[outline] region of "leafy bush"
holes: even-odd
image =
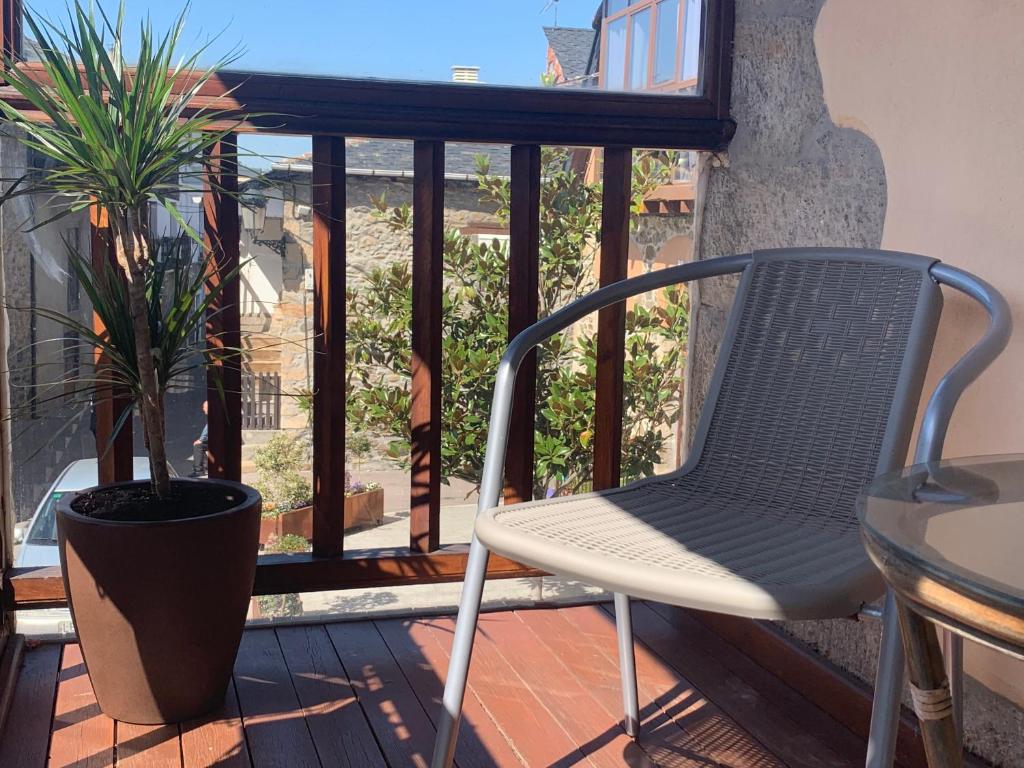
[[[442,363],[442,473],[445,483],[451,476],[478,484],[483,465],[493,383],[499,360],[507,346],[508,258],[507,245],[496,240],[480,243],[452,228],[444,233],[444,273]],[[389,454],[409,461],[411,264],[402,262],[370,270],[364,286],[348,289],[348,420],[394,438]],[[624,481],[652,473],[666,444],[665,432],[677,420],[688,311],[685,293],[675,287],[666,291],[665,307],[636,305],[626,313],[625,407],[622,472]],[[582,324],[544,343],[538,353],[535,495],[573,493],[590,486],[596,367],[596,336],[591,324]],[[590,184],[568,164],[566,150],[544,150],[541,197],[540,317],[547,315],[596,288],[594,258],[600,243],[601,186]],[[482,160],[477,175],[481,196],[495,204],[499,220],[507,225],[510,214],[510,180],[494,176]],[[663,182],[667,172],[656,158],[645,157],[634,168],[634,207],[652,185]],[[391,208],[381,199],[375,201],[379,218],[398,231],[411,229],[411,211],[407,205]]]
[[[272,534],[264,547],[264,553],[294,553],[305,552],[310,549],[309,541],[304,537],[294,534],[286,534],[280,537]]]
[[[263,446],[254,452],[254,461],[258,474],[258,480],[254,485],[260,492],[268,507],[267,511],[270,515],[304,506],[311,502],[312,494],[310,483],[299,472],[306,458],[305,448],[294,438],[282,433],[277,433]]]

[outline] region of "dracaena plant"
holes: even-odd
[[[165,33],[157,33],[147,19],[138,26],[138,57],[131,66],[125,57],[125,7],[122,0],[115,17],[76,0],[63,24],[26,14],[25,23],[38,47],[39,67],[25,68],[7,60],[4,80],[21,98],[13,103],[0,100],[0,111],[21,142],[50,161],[45,170],[8,180],[1,202],[23,194],[62,195],[67,201],[58,217],[90,208],[101,208],[107,215],[115,245],[118,273],[93,274],[87,262],[73,261],[108,330],[103,338],[82,334],[109,355],[116,375],[130,389],[138,406],[150,460],[152,488],[158,497],[166,497],[170,489],[164,426],[164,396],[173,367],[180,336],[162,324],[176,315],[154,316],[167,268],[154,251],[155,239],[149,229],[149,208],[161,205],[190,237],[199,240],[176,208],[182,189],[193,188],[208,169],[208,151],[230,132],[223,113],[191,109],[190,104],[201,88],[234,58],[228,55],[207,68],[199,65],[207,47],[183,56],[178,51],[188,7]],[[177,288],[195,296],[202,291],[202,283],[182,278]],[[187,296],[175,293],[174,301],[185,307]],[[35,229],[51,220],[33,223]]]

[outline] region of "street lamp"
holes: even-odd
[[[258,192],[241,195],[240,202],[242,226],[249,232],[251,239],[254,244],[267,247],[275,251],[281,258],[285,258],[287,251],[287,241],[283,226],[283,209],[281,217],[268,217],[268,206],[270,202],[266,196]],[[281,232],[280,238],[265,238],[269,218],[274,218]]]

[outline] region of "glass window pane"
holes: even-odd
[[[630,3],[629,0],[608,0],[607,5],[606,16],[611,16],[627,8]]]
[[[632,28],[629,84],[631,89],[639,90],[647,87],[648,62],[648,54],[650,42],[650,9],[648,8],[632,15]]]
[[[701,0],[686,0],[685,15],[684,48],[683,55],[682,80],[697,79],[699,71],[699,62],[701,42],[701,17],[702,5]]]
[[[654,83],[658,84],[668,82],[675,78],[679,31],[679,0],[664,0],[658,4],[657,25],[655,44]]]
[[[627,20],[625,16],[607,24],[607,59],[605,63],[606,70],[605,87],[611,90],[619,90],[625,87],[625,67]]]

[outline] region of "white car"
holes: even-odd
[[[57,541],[55,509],[58,501],[63,495],[96,486],[98,482],[97,458],[75,460],[64,469],[39,504],[31,520],[25,525],[20,525],[16,530],[15,543],[20,545],[15,561],[16,567],[60,567],[60,560]],[[54,608],[17,612],[16,619],[18,632],[28,636],[58,636],[65,637],[74,634],[69,608]],[[149,458],[136,456],[133,461],[133,477],[140,480],[149,478]]]

